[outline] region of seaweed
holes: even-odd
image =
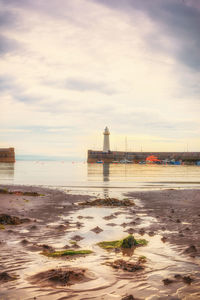
[[[95,199],[91,201],[87,200],[84,202],[80,202],[79,205],[86,206],[99,206],[99,207],[103,206],[114,207],[127,207],[134,206],[135,204],[132,200],[126,199],[121,200],[114,198],[105,198],[103,199]]]
[[[130,235],[125,238],[120,240],[112,241],[107,241],[99,242],[97,245],[104,249],[108,250],[111,249],[120,248],[125,249],[134,247],[147,245],[148,242],[144,239],[136,239],[131,235]]]
[[[81,255],[85,255],[93,253],[93,251],[89,250],[74,250],[70,249],[68,250],[64,250],[52,252],[48,252],[44,251],[40,254],[50,257],[55,257],[72,256]]]

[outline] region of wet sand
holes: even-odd
[[[122,299],[126,296],[131,295],[136,299],[146,299],[150,300],[159,299],[200,299],[200,235],[200,190],[174,190],[139,192],[130,193],[127,195],[119,194],[118,198],[122,200],[126,198],[133,199],[136,205],[132,207],[87,207],[76,205],[80,202],[95,199],[97,195],[83,195],[71,194],[56,190],[37,187],[15,186],[5,187],[12,191],[29,191],[38,192],[40,196],[29,196],[13,194],[0,194],[0,214],[7,214],[21,218],[29,218],[30,222],[17,225],[4,225],[5,229],[0,229],[0,273],[6,272],[14,280],[6,280],[6,276],[0,283],[0,300],[51,299],[61,300],[68,299],[102,299],[106,300],[113,299]],[[66,268],[84,269],[89,275],[88,280],[78,280],[69,285],[62,285],[42,284],[39,279],[33,282],[30,278],[39,278],[38,273],[44,272],[54,269],[64,269]],[[107,251],[97,246],[97,242],[119,239],[127,236],[129,231],[137,238],[145,238],[148,242],[147,246],[137,248],[131,253],[116,251]],[[49,247],[56,249],[91,249],[93,253],[86,256],[54,258],[41,255],[41,251]],[[143,269],[133,273],[111,268],[108,263],[121,259],[131,263],[138,260],[140,256],[145,256],[146,262]]]

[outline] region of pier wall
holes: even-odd
[[[0,148],[0,162],[9,163],[14,163],[15,161],[15,153],[14,148]]]
[[[145,161],[147,157],[151,155],[155,155],[158,159],[163,160],[167,159],[171,160],[174,159],[177,161],[181,161],[186,162],[189,164],[196,163],[194,162],[200,161],[200,152],[131,152],[115,151],[111,151],[107,153],[105,153],[101,151],[88,150],[88,157],[87,162],[90,163],[94,163],[100,160],[104,161],[106,163],[110,163],[114,161],[119,161],[124,159],[125,158],[136,163],[141,161]]]

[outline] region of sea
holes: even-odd
[[[164,165],[148,164],[144,165],[134,164],[88,164],[84,162],[52,161],[17,161],[13,164],[9,163],[0,163],[0,184],[33,185],[57,188],[72,189],[89,191],[93,189],[107,191],[110,189],[133,190],[145,190],[173,188],[178,189],[200,189],[200,166],[172,165]]]

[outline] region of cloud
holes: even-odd
[[[9,38],[1,34],[0,35],[0,54],[1,56],[6,54],[8,53],[12,53],[19,49],[19,43],[14,39]]]
[[[17,14],[13,12],[6,10],[2,10],[4,11],[0,11],[0,27],[1,29],[8,28],[12,27],[17,25],[19,20],[18,19]]]
[[[107,84],[100,82],[96,82],[88,80],[73,78],[69,79],[68,79],[66,83],[66,87],[69,89],[80,91],[94,91],[102,93],[107,95],[111,95],[115,93],[116,92],[105,85]]]
[[[153,1],[145,0],[142,1],[138,0],[127,0],[123,1],[117,0],[96,0],[97,3],[105,5],[115,10],[119,10],[129,15],[130,19],[133,24],[135,23],[134,15],[137,11],[147,15],[153,23],[159,26],[155,33],[151,32],[146,33],[146,41],[148,45],[155,48],[159,47],[166,51],[170,51],[174,56],[178,60],[183,64],[197,71],[200,71],[200,54],[199,56],[200,40],[199,30],[200,26],[200,10],[196,10],[196,5],[191,1],[187,5],[187,1],[175,0],[170,0],[166,1],[160,0],[151,0]],[[168,42],[166,44],[166,39],[172,42],[170,46]]]

